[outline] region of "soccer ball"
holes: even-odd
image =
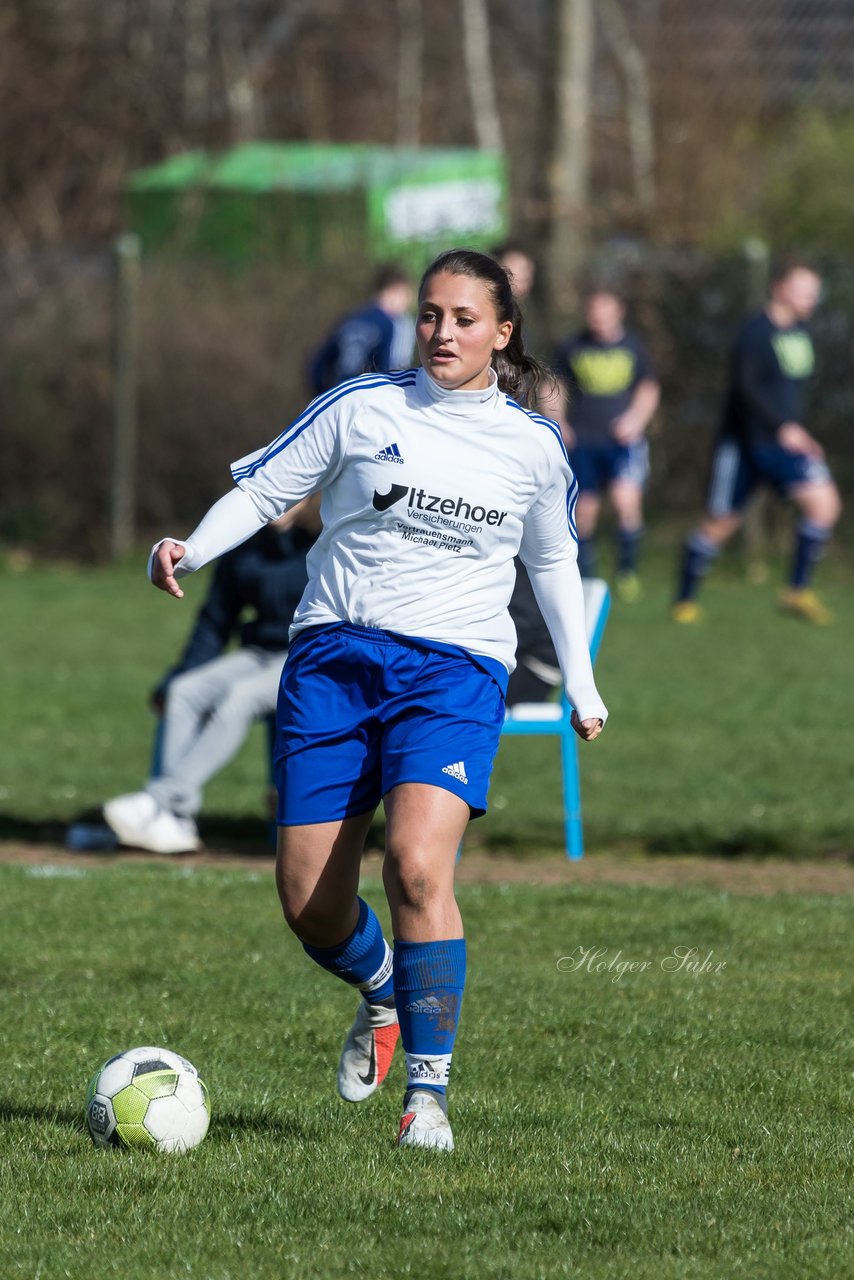
[[[163,1152],[184,1152],[197,1146],[206,1134],[210,1118],[208,1092],[195,1067],[180,1055],[162,1048],[146,1046],[128,1050],[109,1059],[92,1077],[86,1094],[86,1119],[89,1132],[96,1146],[104,1148],[114,1146],[152,1149]]]

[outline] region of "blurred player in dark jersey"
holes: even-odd
[[[641,590],[636,568],[643,530],[643,491],[648,471],[648,449],[645,432],[660,400],[660,389],[649,357],[640,339],[625,328],[625,301],[612,287],[594,286],[585,297],[585,330],[563,343],[556,352],[555,367],[565,394],[545,411],[558,416],[579,486],[577,521],[579,540],[579,565],[583,576],[592,577],[596,574],[595,535],[603,493],[609,498],[617,520],[617,593],[627,603],[637,599]]]
[[[797,260],[787,260],[775,271],[766,308],[747,318],[732,348],[727,392],[713,457],[705,518],[686,541],[673,616],[677,622],[694,623],[701,614],[696,599],[701,582],[716,554],[741,524],[746,504],[757,485],[768,484],[795,504],[800,514],[788,584],[779,597],[780,608],[821,626],[833,620],[810,586],[813,571],[841,511],[841,501],[820,445],[803,425],[805,388],[814,367],[813,346],[806,325],[820,300],[821,280],[814,268]]]
[[[516,581],[508,609],[517,633],[516,667],[509,679],[505,705],[511,707],[520,702],[540,702],[548,699],[561,683],[561,674],[551,638],[539,608],[524,564],[518,556],[515,561]],[[515,241],[507,241],[493,248],[492,253],[508,274],[516,301],[526,308],[536,280],[536,261],[526,247]],[[529,313],[526,309],[526,332],[530,334]]]
[[[347,380],[366,372],[385,372],[410,365],[414,351],[415,327],[412,312],[414,293],[412,281],[405,270],[393,264],[386,264],[376,269],[371,300],[364,306],[344,316],[336,325],[311,359],[309,374],[312,395],[319,395]]]

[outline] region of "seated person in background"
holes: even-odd
[[[579,541],[579,567],[583,577],[596,577],[595,537],[602,492],[607,493],[618,523],[617,595],[628,603],[637,599],[640,592],[637,564],[643,528],[642,494],[648,471],[648,448],[644,433],[660,401],[660,388],[642,341],[625,329],[625,301],[611,286],[593,286],[584,297],[585,330],[563,343],[556,352],[555,368],[564,391],[542,409],[560,423],[579,488],[576,516]]]
[[[275,711],[282,667],[287,654],[289,626],[307,582],[306,555],[320,530],[319,500],[311,497],[220,559],[208,593],[179,663],[167,673],[152,695],[153,705],[163,714],[160,770],[140,791],[116,797],[104,805],[104,818],[122,844],[165,854],[189,852],[199,847],[199,835],[195,819],[201,807],[203,787],[239,750],[254,720]],[[225,648],[239,626],[240,648],[226,654]],[[253,616],[242,620],[244,611],[251,610]]]
[[[508,709],[519,703],[538,703],[550,700],[562,683],[562,677],[552,641],[536,600],[525,566],[518,558],[515,562],[517,573],[515,587],[508,607],[517,632],[516,667],[509,678],[505,704]]]
[[[339,321],[311,359],[309,374],[312,396],[320,395],[347,380],[367,372],[382,372],[411,366],[415,336],[415,326],[411,311],[414,299],[413,285],[406,271],[392,263],[379,267],[374,278],[372,299],[367,305],[345,316]]]

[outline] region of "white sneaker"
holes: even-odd
[[[105,820],[122,843],[134,844],[136,835],[141,833],[146,829],[157,813],[158,807],[152,796],[143,790],[139,792],[121,795],[107,802],[102,808]]]
[[[399,1037],[399,1026],[393,998],[382,1004],[370,1004],[362,997],[353,1023],[348,1034],[339,1062],[337,1079],[339,1096],[348,1101],[359,1102],[370,1096],[387,1076]]]
[[[159,809],[156,815],[145,831],[141,840],[137,842],[140,848],[162,854],[175,854],[195,852],[201,843],[197,826],[193,819],[176,815],[167,810]]]
[[[434,1092],[416,1089],[411,1092],[405,1102],[397,1143],[398,1147],[417,1147],[441,1149],[450,1151],[454,1150],[454,1140],[447,1117]]]
[[[122,844],[141,849],[164,854],[172,854],[195,851],[199,846],[199,832],[193,819],[181,817],[159,807],[150,793],[144,791],[119,796],[105,804],[103,808],[104,818]]]

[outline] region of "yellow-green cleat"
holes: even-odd
[[[674,622],[684,625],[694,625],[698,623],[702,620],[702,611],[697,603],[692,600],[683,600],[675,603],[672,608],[671,615]]]
[[[615,586],[617,597],[623,604],[633,604],[638,602],[643,594],[642,584],[637,574],[633,572],[626,572],[617,575]]]
[[[835,620],[834,616],[826,607],[812,589],[789,587],[782,590],[778,598],[778,605],[782,612],[798,617],[815,625],[822,626],[831,625]]]

